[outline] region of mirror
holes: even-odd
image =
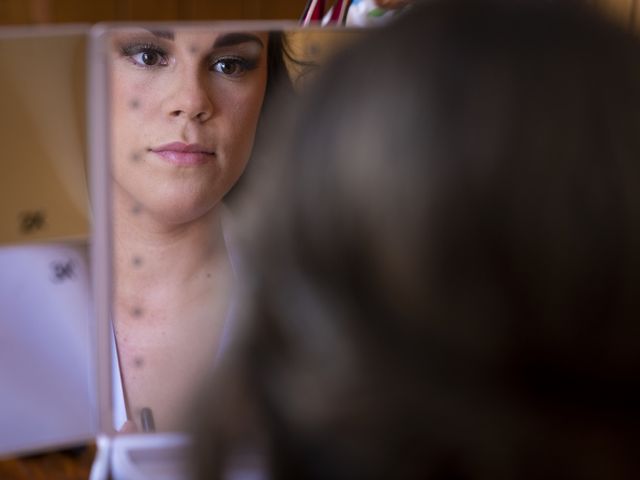
[[[232,339],[237,262],[241,262],[233,241],[233,215],[225,201],[251,161],[260,133],[262,115],[277,83],[285,84],[293,92],[301,91],[332,54],[358,37],[359,31],[304,29],[289,24],[241,23],[155,25],[151,28],[104,25],[0,29],[0,57],[6,70],[0,81],[0,105],[6,114],[0,122],[5,172],[0,177],[0,433],[0,458],[91,442],[99,432],[119,431],[128,418],[138,431],[182,431],[182,412],[205,372],[214,368]]]
[[[305,88],[312,75],[337,50],[359,36],[356,30],[296,30],[289,25],[275,29],[259,24],[215,24],[130,26],[109,28],[105,38],[110,84],[110,131],[112,230],[114,283],[112,304],[114,359],[112,371],[113,387],[114,428],[125,431],[183,431],[183,416],[205,372],[213,370],[234,335],[234,286],[238,280],[239,254],[233,246],[233,214],[224,201],[248,166],[262,128],[261,115],[276,91],[285,88],[294,92]]]
[[[0,81],[0,142],[3,146],[2,167],[0,178],[0,389],[0,457],[88,441],[94,436],[95,380],[92,346],[92,307],[89,257],[90,215],[86,160],[85,98],[87,29],[83,27],[52,27],[0,29],[0,61],[4,68]]]

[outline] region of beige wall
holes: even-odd
[[[0,0],[0,24],[20,24],[54,22],[58,23],[71,22],[91,22],[121,20],[197,20],[220,19],[299,19],[307,0]]]

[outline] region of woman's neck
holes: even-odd
[[[211,368],[218,350],[230,303],[233,276],[222,232],[221,207],[210,211],[196,220],[179,225],[165,225],[143,211],[135,211],[125,197],[114,195],[115,312],[114,323],[119,362],[128,412],[132,419],[138,419],[140,410],[144,407],[152,408],[158,430],[174,430],[181,427],[180,414],[188,403],[190,393],[201,379],[202,373]]]
[[[229,277],[229,262],[221,226],[221,205],[192,221],[180,224],[166,225],[136,206],[122,194],[114,194],[114,244],[116,295],[116,306],[126,308],[141,301],[156,303],[170,300],[178,304],[203,294],[217,280]]]

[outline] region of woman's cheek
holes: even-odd
[[[146,72],[136,72],[116,70],[112,78],[112,104],[117,105],[118,111],[114,113],[119,120],[137,116],[136,114],[145,110],[153,102],[159,102],[159,93],[163,91],[162,87],[154,77]]]
[[[159,112],[154,112],[153,87],[143,80],[129,75],[119,79],[114,83],[112,105],[113,110],[111,118],[114,144],[114,154],[118,157],[113,160],[117,162],[134,164],[143,155],[150,128],[157,124]]]
[[[241,117],[238,121],[240,125],[245,125],[241,130],[246,136],[251,139],[254,137],[256,128],[264,100],[266,77],[263,82],[256,87],[247,90],[246,94],[244,96],[239,102],[240,109],[239,116]],[[248,128],[250,124],[252,128]]]
[[[237,150],[240,150],[244,161],[248,160],[252,149],[255,137],[257,125],[260,113],[261,97],[255,98],[248,98],[244,108],[239,109],[233,123],[234,131],[232,136],[235,140]]]

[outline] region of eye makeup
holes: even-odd
[[[214,46],[208,56],[207,61],[210,70],[228,76],[233,77],[240,76],[246,72],[256,69],[260,64],[262,53],[264,49],[261,43],[253,41],[247,41],[237,44],[221,47]]]
[[[169,61],[168,56],[168,51],[156,43],[145,41],[131,41],[119,45],[119,51],[121,56],[127,58],[131,63],[144,68],[150,68],[168,65]]]
[[[249,71],[256,69],[259,64],[260,58],[249,58],[232,55],[221,56],[217,55],[212,55],[208,61],[209,70],[215,72],[232,77],[238,77]]]
[[[237,33],[221,34],[206,51],[199,50],[199,46],[194,43],[189,44],[188,52],[192,55],[202,51],[202,64],[212,73],[217,74],[229,79],[236,79],[258,68],[263,62],[265,46],[261,39],[253,34]],[[167,66],[178,60],[177,56],[181,50],[176,48],[178,39],[174,35],[168,36],[160,35],[153,32],[137,32],[115,37],[113,43],[115,52],[123,59],[138,68],[151,70]]]

